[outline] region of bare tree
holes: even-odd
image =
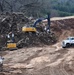
[[[43,8],[43,2],[42,1],[44,0],[27,0],[27,2],[26,2],[17,9],[26,13],[24,14],[30,15],[28,16],[32,15],[35,16],[39,16],[41,11]]]
[[[21,11],[25,13],[26,15],[30,16],[31,15],[36,16],[40,16],[42,12],[48,11],[50,7],[49,8],[50,4],[49,5],[50,1],[48,0],[47,1],[43,0],[2,0],[3,2],[0,1],[0,8],[2,12],[5,11],[17,12],[21,12]]]
[[[9,2],[5,0],[1,0],[0,3],[0,8],[1,12],[3,12],[8,9],[12,12],[13,11],[13,7]]]
[[[2,13],[4,10],[4,0],[1,0],[0,3],[0,9]]]

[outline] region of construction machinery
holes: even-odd
[[[17,49],[16,43],[14,37],[14,35],[11,31],[7,36],[7,41],[6,48],[12,50]]]
[[[40,18],[35,21],[34,25],[30,26],[26,26],[22,27],[22,32],[35,32],[36,34],[37,30],[36,27],[37,23],[38,23],[46,19],[48,20],[48,26],[46,27],[46,31],[49,30],[50,30],[50,15],[49,13],[47,18]]]

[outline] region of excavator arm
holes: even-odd
[[[50,30],[50,15],[49,13],[47,18],[40,18],[36,20],[33,26],[34,27],[36,28],[37,23],[41,22],[42,21],[47,19],[48,20],[48,24],[46,28],[46,30]]]

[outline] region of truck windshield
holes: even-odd
[[[74,40],[74,38],[67,38],[67,40]]]

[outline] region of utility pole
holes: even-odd
[[[48,24],[47,31],[48,29],[50,33],[50,13],[47,13],[48,17],[47,16]]]

